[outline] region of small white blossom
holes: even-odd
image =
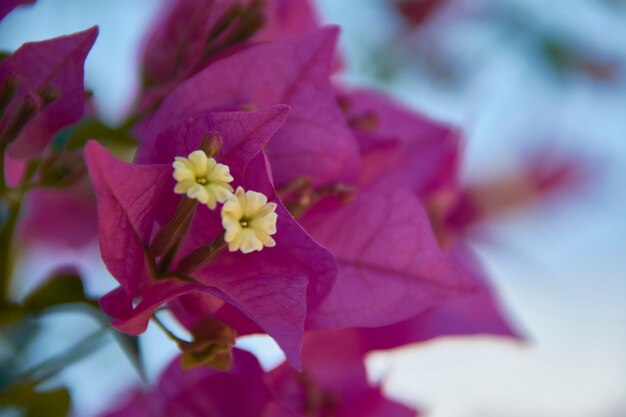
[[[192,199],[197,199],[200,203],[205,204],[211,209],[215,209],[218,202],[223,204],[232,194],[232,188],[229,183],[233,181],[233,177],[230,174],[228,165],[217,163],[215,159],[207,157],[204,151],[198,150],[189,154],[187,158],[181,157],[176,157],[175,161],[172,165],[174,169],[173,176],[177,183],[173,191],[178,194],[185,194]]]
[[[275,211],[277,207],[276,203],[268,203],[267,198],[264,194],[253,191],[244,191],[243,187],[238,187],[234,194],[225,203],[221,212],[223,226],[226,232],[224,239],[228,244],[229,250],[233,252],[239,250],[244,253],[248,253],[261,250],[265,247],[273,247],[276,243],[271,236],[276,233],[277,215]]]

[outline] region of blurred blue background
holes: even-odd
[[[478,183],[518,168],[532,151],[585,157],[592,169],[588,186],[485,224],[470,237],[495,284],[511,318],[528,337],[527,343],[514,343],[487,337],[443,339],[389,353],[373,354],[368,362],[373,380],[386,373],[385,385],[388,395],[421,408],[430,417],[626,417],[626,2],[616,0],[449,0],[415,2],[412,9],[390,0],[325,0],[317,2],[324,21],[342,25],[341,48],[346,60],[343,80],[351,84],[379,86],[425,114],[460,125],[465,133],[464,182]],[[0,24],[0,49],[13,50],[25,41],[45,39],[99,24],[101,33],[86,63],[86,79],[106,120],[119,122],[137,87],[137,62],[142,36],[162,2],[158,0],[39,0],[35,6],[18,8]],[[114,396],[139,380],[115,344],[107,343],[95,355],[64,371],[59,378],[73,389],[76,416],[90,416],[106,407]],[[78,252],[49,255],[32,251],[42,262],[23,264],[18,272],[28,278],[14,289],[19,296],[51,266],[79,258],[83,270],[89,275],[88,290],[97,295],[115,286],[99,260],[96,244]],[[49,328],[41,341],[49,355],[62,350],[65,343],[79,340],[82,331],[95,325],[78,316],[63,314],[48,318]],[[154,377],[162,365],[176,352],[174,345],[152,328],[142,339],[150,376]],[[268,367],[280,359],[275,347],[264,338],[243,342],[261,355]]]

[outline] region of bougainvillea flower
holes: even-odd
[[[146,141],[138,153],[137,164],[128,164],[117,160],[96,143],[89,143],[86,152],[88,165],[98,198],[101,252],[108,269],[122,286],[103,298],[100,305],[114,318],[113,325],[126,333],[138,334],[144,331],[154,310],[161,305],[182,295],[197,292],[211,294],[231,304],[276,340],[293,364],[297,364],[307,303],[319,303],[329,290],[336,273],[334,258],[328,252],[313,241],[294,220],[276,196],[265,159],[261,149],[286,118],[288,110],[284,105],[255,112],[212,113],[192,117],[167,129],[154,139]],[[210,247],[223,232],[221,215],[203,205],[198,206],[173,264],[156,274],[148,261],[156,224],[164,225],[173,215],[182,196],[174,193],[175,181],[172,175],[172,162],[176,156],[186,155],[199,148],[202,140],[209,133],[218,132],[223,141],[216,160],[230,167],[234,186],[263,193],[268,201],[276,204],[277,223],[276,246],[252,253],[221,251],[206,265],[202,264],[188,273],[192,281],[176,279],[176,273],[186,269],[185,258],[199,248]],[[142,300],[133,308],[133,298]],[[238,323],[226,323],[236,327]]]
[[[37,188],[29,191],[25,196],[23,215],[19,218],[18,231],[20,243],[25,244],[41,244],[49,246],[68,248],[79,248],[96,239],[97,235],[97,220],[96,201],[87,178],[82,178],[70,185],[62,188]],[[25,170],[27,161],[14,159],[5,154],[5,173],[7,185],[11,187],[18,187]],[[76,171],[84,173],[80,167]],[[32,181],[37,184],[38,178]],[[51,223],[50,218],[56,219]]]
[[[449,212],[461,195],[459,179],[461,152],[460,132],[453,127],[430,119],[418,113],[377,91],[361,89],[339,94],[339,99],[349,124],[359,144],[361,152],[361,174],[358,185],[365,188],[374,186],[393,187],[400,187],[417,194],[426,207],[435,233],[440,244],[445,248],[453,242],[457,234],[446,225]]]
[[[205,366],[186,371],[180,368],[178,361],[172,361],[160,377],[155,387],[148,392],[136,391],[121,408],[107,414],[106,417],[205,417],[209,416],[232,417],[299,417],[296,413],[277,403],[264,381],[265,374],[257,360],[252,354],[235,349],[233,367],[227,372],[220,372]]]
[[[425,24],[444,7],[449,3],[449,0],[404,0],[395,4],[395,7],[401,15],[405,18],[412,28],[417,28]]]
[[[211,32],[215,27],[217,22],[224,14],[230,5],[228,1],[202,0],[178,0],[169,4],[158,17],[147,39],[143,54],[143,71],[144,81],[147,85],[162,84],[189,77],[193,70],[204,57],[210,38]]]
[[[460,132],[456,128],[432,120],[411,110],[387,96],[373,90],[360,89],[341,94],[339,99],[348,121],[361,149],[361,174],[359,185],[364,188],[370,184],[386,184],[415,191],[422,197],[432,191],[456,185],[459,171],[458,164],[460,157]]]
[[[355,180],[358,172],[358,149],[336,101],[335,94],[329,82],[337,29],[327,28],[299,37],[252,46],[238,53],[214,63],[182,84],[166,98],[149,125],[149,137],[163,130],[172,123],[199,112],[248,108],[260,108],[270,105],[283,103],[291,106],[290,116],[265,148],[272,166],[272,170],[277,186],[296,177],[305,176],[310,178],[318,185],[336,181],[351,182]]]
[[[459,240],[458,231],[447,221],[448,211],[461,194],[458,180],[460,153],[460,143],[458,130],[431,120],[374,91],[358,90],[342,96],[340,101],[361,148],[363,169],[359,184],[362,188],[399,186],[412,193],[416,194],[426,203],[432,227],[450,262],[467,272],[463,275],[473,290],[431,308],[402,322],[381,328],[363,329],[363,335],[368,334],[370,339],[379,343],[376,349],[395,347],[443,335],[486,333],[505,336],[518,337],[500,310],[496,297],[492,292],[487,279],[472,254]],[[454,239],[444,242],[443,236],[455,235]]]
[[[9,103],[3,110],[0,126],[0,140],[8,145],[8,151],[14,158],[27,159],[38,156],[58,130],[77,121],[82,115],[84,110],[85,94],[83,80],[85,59],[97,36],[98,29],[94,27],[83,32],[39,42],[26,43],[0,63],[0,95],[3,103]]]
[[[97,216],[96,203],[93,192],[85,181],[81,182],[70,187],[59,189],[45,189],[33,190],[28,194],[25,205],[25,216],[20,221],[19,235],[24,243],[38,243],[51,244],[58,247],[80,248],[95,240],[97,236]],[[50,221],[51,217],[55,221]]]
[[[268,41],[310,32],[319,27],[317,17],[307,0],[272,0],[268,1],[248,0],[243,1],[225,0],[178,0],[169,4],[158,17],[146,41],[142,60],[143,70],[146,86],[180,83],[205,67],[215,54],[229,47],[235,46],[245,41]]]
[[[446,247],[453,244],[467,227],[480,221],[519,208],[535,204],[554,195],[562,195],[585,186],[590,176],[589,162],[575,155],[560,155],[545,149],[535,150],[522,164],[521,169],[504,172],[496,179],[486,183],[459,185],[461,150],[460,133],[454,128],[432,120],[411,110],[378,92],[371,90],[355,90],[340,94],[340,102],[361,149],[361,176],[359,182],[360,187],[383,183],[400,185],[417,193],[426,204],[439,240]]]
[[[307,0],[267,0],[179,0],[168,4],[156,21],[145,43],[142,63],[143,71],[143,88],[135,112],[142,113],[156,107],[168,93],[181,83],[214,62],[246,48],[254,43],[274,40],[303,34],[319,28],[318,19],[311,6]]]
[[[276,233],[276,224],[277,216],[275,203],[268,203],[267,198],[264,194],[253,191],[245,191],[239,186],[235,193],[224,205],[222,212],[222,224],[226,232],[224,239],[229,245],[229,251],[235,251],[240,250],[244,253],[261,250],[265,247],[273,247],[277,244],[271,236]]]
[[[480,222],[496,218],[521,209],[580,194],[589,190],[589,184],[593,181],[594,171],[591,161],[575,154],[560,154],[551,149],[541,148],[532,151],[523,159],[520,167],[506,171],[494,178],[464,185],[458,192],[458,197],[448,209],[445,219],[446,225],[460,234],[470,227]]]
[[[455,298],[423,312],[407,320],[387,326],[375,328],[361,328],[357,330],[362,346],[364,354],[372,350],[389,349],[414,343],[423,342],[438,337],[447,336],[489,335],[520,339],[524,338],[509,322],[507,315],[503,313],[497,296],[489,286],[488,281],[475,257],[469,249],[459,243],[449,250],[452,259],[467,270],[473,280],[476,290],[467,296]]]
[[[396,323],[447,300],[450,296],[465,295],[474,291],[471,281],[465,272],[452,263],[439,247],[426,212],[415,194],[401,188],[378,187],[358,191],[353,201],[347,205],[334,197],[328,197],[317,204],[301,219],[301,223],[317,241],[325,245],[334,254],[339,268],[337,280],[331,292],[316,311],[312,311],[308,317],[310,328],[329,328],[359,326],[374,327]]]
[[[267,379],[272,392],[280,403],[305,416],[362,417],[415,417],[416,411],[389,400],[382,395],[380,387],[372,387],[368,382],[363,357],[363,347],[357,331],[351,329],[307,333],[303,346],[301,373],[284,364],[269,373]]]
[[[214,158],[208,157],[204,151],[200,150],[192,151],[187,157],[175,157],[175,162],[172,164],[174,169],[173,176],[177,183],[173,191],[178,194],[186,194],[188,198],[197,199],[200,203],[205,204],[212,210],[216,208],[218,202],[223,204],[232,193],[232,188],[229,183],[233,181],[233,177],[230,174],[228,166],[216,162]]]
[[[316,11],[309,0],[273,0],[265,2],[265,23],[254,36],[254,41],[268,41],[286,38],[304,34],[312,31],[320,27],[320,21]]]

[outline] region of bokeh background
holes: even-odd
[[[514,210],[475,227],[467,236],[492,278],[508,314],[527,339],[523,344],[490,337],[446,338],[389,352],[373,354],[368,361],[372,380],[385,375],[384,384],[390,396],[421,409],[430,417],[626,417],[626,1],[619,0],[438,0],[409,1],[375,0],[323,0],[316,2],[324,21],[342,25],[341,49],[346,72],[340,77],[350,84],[376,86],[434,118],[455,123],[465,131],[464,183],[482,184],[533,165],[533,160],[570,161],[581,175],[565,189],[527,206]],[[35,6],[18,8],[0,24],[0,50],[13,50],[25,41],[39,40],[100,25],[100,35],[86,63],[86,80],[106,120],[115,124],[129,106],[137,86],[138,52],[144,32],[164,0],[38,0]],[[109,337],[104,335],[97,352],[63,371],[57,379],[72,388],[76,417],[92,417],[105,408],[117,395],[140,380],[129,362]],[[34,247],[17,272],[23,279],[12,289],[18,298],[35,285],[48,268],[78,259],[90,294],[101,294],[115,285],[100,262],[96,243],[82,250],[53,253]],[[45,317],[45,331],[27,353],[36,361],[59,354],[98,325],[78,314],[60,313]],[[141,339],[149,378],[153,378],[177,350],[159,331],[151,328]],[[241,344],[258,353],[269,368],[281,359],[276,347],[265,338],[249,338]]]

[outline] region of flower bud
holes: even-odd
[[[16,91],[19,84],[19,80],[14,77],[7,77],[2,84],[0,88],[0,121],[2,118],[7,108],[14,96]]]
[[[218,155],[222,145],[223,141],[222,137],[220,133],[215,131],[211,131],[201,139],[201,148],[209,158],[214,158]]]
[[[43,107],[44,104],[42,100],[39,96],[31,94],[24,95],[24,97],[11,118],[6,125],[0,137],[0,143],[8,144],[14,141],[19,135],[28,122],[34,118],[39,110]]]
[[[232,348],[235,344],[236,332],[233,328],[222,322],[212,318],[207,317],[196,324],[192,329],[193,342],[179,342],[178,346],[183,353],[181,357],[181,369],[188,370],[200,366],[209,366],[221,371],[228,371],[232,364],[233,359]]]
[[[47,85],[38,91],[39,96],[43,102],[43,107],[51,103],[60,97],[61,91],[55,86],[51,85]]]
[[[377,130],[380,124],[379,118],[377,114],[373,112],[366,112],[362,114],[348,119],[348,124],[353,128],[365,132],[373,132]]]
[[[72,185],[85,176],[86,168],[81,152],[77,151],[69,152],[65,152],[55,152],[42,160],[39,169],[39,184],[43,187],[53,187],[60,188]]]

